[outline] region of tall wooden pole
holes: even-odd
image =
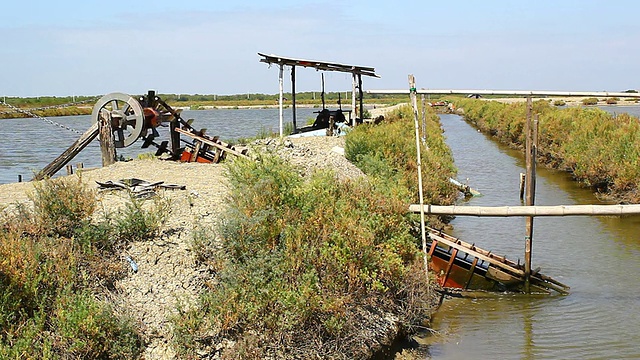
[[[356,93],[357,85],[356,74],[352,72],[352,110],[351,112],[352,126],[356,127],[355,126],[357,125],[356,120],[357,116],[356,111]]]
[[[425,95],[423,94],[421,95],[422,107],[422,141],[425,142],[426,142],[426,102]]]
[[[296,75],[295,66],[291,66],[291,73],[292,95],[292,109],[293,133],[297,133],[296,104],[296,89],[295,85],[296,81]]]
[[[429,283],[429,278],[428,274],[429,268],[428,264],[425,222],[425,217],[423,193],[422,175],[421,166],[421,156],[418,111],[415,81],[414,77],[412,74],[408,76],[410,91],[410,98],[414,114],[416,148],[418,179],[419,202],[420,208],[421,233],[423,257],[425,272],[427,283]]]
[[[525,183],[526,189],[525,206],[533,206],[535,202],[536,170],[537,138],[537,114],[535,122],[532,119],[532,102],[530,97],[527,98],[527,116],[525,129],[526,133],[526,147],[525,151],[526,171]],[[530,293],[530,284],[532,253],[533,231],[533,217],[528,216],[525,220],[525,292]]]
[[[280,63],[279,72],[279,133],[280,137],[283,137],[283,83],[283,69],[284,65]]]
[[[361,74],[357,74],[358,82],[358,86],[359,106],[359,110],[357,116],[362,120],[364,120],[363,103],[363,97],[362,80],[362,76]]]

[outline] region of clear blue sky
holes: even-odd
[[[407,74],[415,74],[419,88],[459,88],[522,90],[571,90],[616,91],[640,88],[637,70],[640,63],[640,0],[601,1],[583,0],[453,0],[431,1],[322,0],[224,1],[215,0],[95,1],[39,1],[4,1],[0,8],[0,96],[81,95],[98,95],[116,91],[138,94],[154,89],[161,93],[221,94],[278,92],[277,69],[259,62],[258,52],[376,67],[380,79],[364,78],[364,89],[407,89]],[[320,89],[320,74],[313,69],[297,71],[298,91],[316,91]],[[350,76],[342,73],[326,73],[326,86],[328,91],[351,90]],[[291,89],[287,76],[285,90]]]

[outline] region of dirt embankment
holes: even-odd
[[[137,272],[131,268],[128,276],[117,283],[117,291],[106,294],[116,310],[130,314],[140,325],[148,344],[144,355],[144,359],[173,359],[176,355],[171,345],[172,339],[171,317],[177,313],[178,304],[187,308],[196,302],[207,278],[207,269],[199,267],[191,250],[192,232],[199,226],[213,227],[220,215],[226,208],[229,194],[225,176],[225,166],[220,164],[182,163],[154,159],[119,162],[109,167],[84,171],[81,176],[83,182],[91,188],[97,188],[95,181],[104,181],[137,178],[152,182],[162,181],[167,184],[185,185],[187,190],[158,190],[161,196],[170,202],[171,211],[160,238],[153,241],[135,242],[120,257],[124,263],[129,256],[137,266]],[[278,154],[285,159],[298,166],[305,175],[319,168],[331,168],[339,178],[352,178],[362,176],[362,172],[339,153],[339,149],[344,147],[344,139],[336,137],[310,137],[280,141],[275,139],[258,141],[258,145]],[[29,193],[33,190],[33,182],[0,185],[0,210],[8,210],[18,202],[27,202]],[[129,199],[128,192],[120,191],[97,192],[98,216],[119,211]]]

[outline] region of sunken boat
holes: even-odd
[[[431,269],[436,275],[437,282],[446,290],[477,290],[507,292],[525,292],[525,278],[524,265],[516,263],[503,256],[497,255],[444,233],[440,230],[428,227],[428,239],[427,243],[429,251]],[[556,293],[564,295],[568,294],[570,287],[540,273],[540,269],[534,269],[530,277],[530,288],[532,293]]]

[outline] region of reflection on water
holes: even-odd
[[[66,150],[80,136],[70,131],[33,118],[29,119],[0,119],[0,184],[15,182],[19,174],[26,180],[31,179],[33,175]],[[278,131],[278,109],[216,109],[218,110],[184,111],[181,116],[185,119],[194,118],[194,127],[207,129],[207,133],[227,140],[255,136],[261,129]],[[96,167],[101,165],[99,142],[95,140],[73,160],[72,165],[82,161],[85,167]],[[53,118],[57,122],[83,132],[90,127],[90,115],[84,116],[70,116]],[[141,153],[155,152],[155,148],[141,149],[142,141],[138,141],[129,147],[117,150],[118,155],[134,158]],[[300,108],[296,110],[298,126],[304,125],[308,118],[315,118],[313,111],[318,109]],[[169,139],[168,128],[158,128],[162,139]],[[284,114],[284,122],[291,122],[292,110],[287,108]]]
[[[637,276],[640,271],[640,218],[550,217],[534,219],[533,267],[541,267],[543,273],[571,286],[571,294],[567,296],[535,296],[501,294],[475,299],[446,299],[434,319],[433,328],[446,334],[428,348],[433,359],[487,358],[512,359],[529,359],[640,358],[640,298],[637,294]],[[455,115],[442,115],[447,142],[452,149],[461,180],[469,179],[469,185],[481,191],[484,196],[471,199],[468,204],[482,206],[519,205],[519,173],[524,171],[524,164],[520,154],[495,143]],[[519,218],[486,218],[458,217],[453,221],[454,231],[453,235],[514,259],[524,258],[524,220]],[[565,173],[538,168],[536,203],[540,205],[581,204],[598,203],[590,190],[578,188]]]

